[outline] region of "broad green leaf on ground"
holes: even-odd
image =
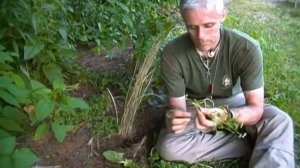
[[[54,80],[52,84],[54,89],[61,90],[65,90],[67,86],[66,85],[66,84],[61,81],[55,80],[55,82]]]
[[[13,61],[13,59],[11,55],[7,52],[0,51],[0,63],[11,62]]]
[[[23,132],[23,130],[16,121],[13,120],[8,118],[1,117],[0,120],[0,127],[4,128],[5,130],[12,131]]]
[[[53,100],[47,99],[40,99],[38,102],[36,109],[36,116],[38,121],[40,121],[44,119],[48,116],[53,112],[55,106],[55,102],[51,101]]]
[[[37,95],[42,96],[40,97],[44,97],[47,96],[45,97],[51,96],[49,95],[53,92],[51,90],[46,87],[41,83],[37,81],[31,80],[31,86],[32,90],[31,93]]]
[[[0,167],[3,168],[13,168],[13,164],[12,159],[10,156],[4,156],[0,155]]]
[[[50,125],[46,123],[42,123],[41,126],[40,124],[36,131],[34,137],[34,139],[39,139],[45,136],[50,130]]]
[[[27,148],[20,148],[22,149],[18,149],[14,152],[13,156],[14,168],[28,168],[33,165],[33,164],[39,160],[39,159],[32,151]]]
[[[26,89],[21,88],[13,84],[9,85],[6,88],[11,94],[12,95],[17,98],[17,99],[21,101],[22,100],[28,97],[29,91]]]
[[[25,90],[25,85],[21,78],[17,75],[13,73],[5,72],[7,73],[4,73],[5,76],[0,77],[0,89],[1,87],[3,88],[7,91],[9,91],[11,96],[12,96],[18,100],[22,100],[26,98],[28,95],[29,92],[26,88]],[[12,97],[6,97],[8,100]],[[16,85],[17,84],[19,85]]]
[[[67,132],[73,129],[73,126],[71,125],[65,125],[62,119],[59,119],[55,121],[52,124],[52,130],[54,133],[56,138],[59,142],[63,142],[63,141],[65,137]]]
[[[7,91],[1,90],[0,91],[0,98],[1,98],[6,102],[17,107],[21,108],[17,99],[9,93]]]
[[[8,155],[12,154],[15,148],[16,144],[16,138],[12,136],[11,137],[7,137],[0,140],[0,156],[3,155]]]
[[[1,76],[0,79],[0,86],[4,87],[5,88],[7,86],[12,84],[12,81],[9,77],[5,76]]]
[[[7,137],[11,137],[11,135],[7,132],[0,128],[0,139],[3,139]]]
[[[82,98],[68,97],[66,99],[67,103],[67,107],[68,105],[69,107],[75,109],[73,108],[88,109],[89,107],[89,106]]]
[[[31,59],[33,58],[43,50],[45,46],[43,43],[38,43],[40,44],[33,44],[35,45],[30,44],[26,44],[24,47],[24,59],[27,60]]]
[[[2,110],[2,114],[4,117],[9,118],[13,120],[21,122],[22,121],[27,118],[26,114],[17,108],[10,106],[5,106]]]
[[[103,157],[104,155],[105,159],[114,163],[121,163],[124,159],[124,153],[115,152],[115,151],[108,150],[108,151],[103,152]]]
[[[31,85],[31,86],[33,90],[41,88],[46,88],[46,86],[38,81],[32,80],[30,81]]]
[[[60,67],[58,66],[54,63],[50,63],[48,64],[43,66],[43,72],[48,80],[52,82],[56,80],[63,81],[63,75]]]
[[[12,83],[21,88],[25,88],[26,86],[26,85],[23,79],[19,74],[9,71],[5,72],[2,72],[3,75],[8,78],[10,83]],[[7,85],[7,82],[6,83]]]

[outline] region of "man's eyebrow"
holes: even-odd
[[[198,24],[191,23],[189,23],[185,25],[189,26],[200,26]],[[205,25],[214,24],[217,22],[208,22],[200,25],[201,27],[201,25]]]

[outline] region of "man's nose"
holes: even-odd
[[[205,36],[205,30],[204,32],[203,27],[202,29],[200,28],[198,28],[197,33],[197,38],[199,39],[203,39]]]

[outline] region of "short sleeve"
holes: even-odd
[[[168,47],[166,47],[162,53],[161,62],[161,70],[162,76],[164,80],[167,94],[170,97],[180,97],[185,95],[185,91],[186,87],[184,77],[183,79],[183,75],[182,68],[180,62],[176,57],[174,53],[172,53],[171,49]]]
[[[246,56],[240,59],[243,59],[240,66],[241,70],[241,75],[240,73],[241,79],[241,86],[243,91],[248,91],[256,89],[263,87],[264,83],[263,74],[263,59],[261,50],[259,45],[255,45],[251,50],[249,50],[248,54],[244,55]]]

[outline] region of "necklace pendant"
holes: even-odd
[[[209,92],[211,96],[214,94],[214,88],[213,84],[210,84],[209,87]]]
[[[209,58],[213,58],[215,55],[215,51],[209,51],[207,55],[208,55]]]

